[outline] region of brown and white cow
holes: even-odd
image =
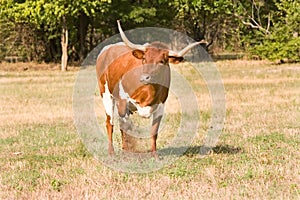
[[[99,88],[106,114],[106,125],[109,143],[108,150],[109,155],[114,153],[112,134],[113,134],[113,125],[114,107],[116,104],[120,120],[120,128],[123,135],[127,130],[126,121],[131,113],[136,112],[141,116],[147,118],[153,115],[151,131],[151,149],[153,157],[157,157],[156,150],[156,143],[158,130],[163,114],[164,104],[167,98],[170,84],[170,70],[169,63],[177,64],[183,61],[183,56],[192,48],[202,42],[196,42],[189,45],[179,52],[169,50],[166,45],[156,42],[144,45],[134,44],[129,41],[125,35],[118,20],[118,28],[123,42],[118,43],[106,46],[100,53],[97,59],[96,68]]]

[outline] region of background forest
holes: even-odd
[[[205,39],[208,43],[207,48],[211,54],[230,53],[242,53],[250,58],[275,60],[281,62],[300,62],[300,2],[296,0],[245,0],[241,1],[235,0],[220,0],[216,1],[206,0],[177,0],[171,1],[163,0],[65,0],[0,0],[0,61],[3,61],[6,57],[15,56],[25,61],[50,62],[60,62],[64,49],[70,62],[81,62],[94,47],[105,39],[117,33],[116,20],[120,19],[125,30],[141,27],[153,26],[174,29],[180,31],[197,40]]]
[[[32,0],[0,0],[0,199],[6,200],[17,199],[74,199],[78,200],[95,199],[239,199],[300,199],[300,56],[300,0]],[[114,166],[105,163],[91,151],[77,132],[74,108],[74,99],[77,85],[83,88],[90,86],[87,103],[81,106],[95,109],[93,114],[99,120],[98,127],[105,131],[105,121],[101,96],[96,86],[96,71],[77,67],[70,67],[67,74],[57,70],[61,62],[63,70],[66,65],[79,66],[86,56],[93,48],[106,39],[118,33],[116,20],[120,20],[124,31],[141,27],[160,27],[172,29],[182,32],[198,41],[205,39],[209,53],[217,58],[231,56],[246,59],[224,60],[208,63],[186,63],[172,66],[172,80],[163,120],[158,138],[158,148],[162,153],[161,163],[167,163],[169,150],[177,160],[152,173],[123,172]],[[187,132],[182,119],[189,119],[183,110],[185,106],[199,113],[197,128],[183,137],[184,141],[194,140],[190,145],[184,146],[172,143]],[[225,119],[224,127],[217,143],[209,155],[200,155],[208,135],[217,133],[220,127],[211,122],[215,120]],[[146,163],[142,157],[132,163],[132,167],[138,170],[140,166],[155,166],[157,162],[150,158]],[[198,104],[196,111],[193,106],[184,104],[188,98],[178,98],[191,90]],[[219,90],[214,86],[220,83],[215,78],[221,76],[226,101],[213,97]],[[114,145],[121,147],[121,132],[115,128]],[[213,109],[226,103],[226,119]],[[78,78],[84,72],[89,71],[85,79]],[[118,148],[119,155],[130,155]],[[177,81],[174,74],[183,80],[185,84]],[[141,137],[146,138],[150,134],[142,133]],[[86,131],[94,130],[94,127],[87,127]],[[117,157],[113,157],[111,162],[118,161]],[[114,121],[118,124],[117,116]],[[25,61],[16,63],[11,61]]]

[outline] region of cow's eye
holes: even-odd
[[[160,63],[162,64],[166,64],[166,60],[161,60]]]

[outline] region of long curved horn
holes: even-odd
[[[190,44],[180,51],[178,52],[173,51],[169,51],[169,56],[183,57],[185,54],[195,46],[201,44],[206,43],[206,41],[202,40],[199,42],[195,42]]]
[[[121,21],[117,20],[118,27],[120,34],[121,37],[123,41],[128,47],[132,49],[136,49],[140,50],[145,51],[145,47],[143,45],[135,44],[134,44],[128,40],[128,39],[123,31],[121,27],[120,22]]]

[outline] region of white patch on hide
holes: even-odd
[[[121,46],[125,46],[125,43],[123,42],[119,42],[117,43],[108,45],[103,48],[100,52],[97,58],[98,61],[98,57],[104,52],[110,48],[114,46],[121,45]]]
[[[138,105],[134,99],[130,98],[129,94],[125,92],[125,91],[122,85],[121,80],[119,83],[119,95],[121,99],[126,99],[128,103],[129,102],[132,103],[137,109],[138,114],[142,117],[147,118],[149,118],[151,116],[153,109],[151,106],[141,107],[139,104]],[[160,106],[159,104],[158,108]]]
[[[124,100],[125,99],[127,99],[127,103],[129,98],[130,100],[130,97],[128,93],[126,93],[122,85],[121,80],[119,83],[119,94],[120,98]]]
[[[105,88],[105,90],[103,94],[102,93],[103,97],[102,99],[104,107],[106,112],[106,114],[110,116],[110,122],[113,126],[113,101],[112,96],[110,92],[108,87],[108,83],[106,82],[104,86]]]
[[[138,114],[142,117],[149,118],[151,116],[152,112],[152,108],[151,106],[141,107],[138,105],[137,108]]]

